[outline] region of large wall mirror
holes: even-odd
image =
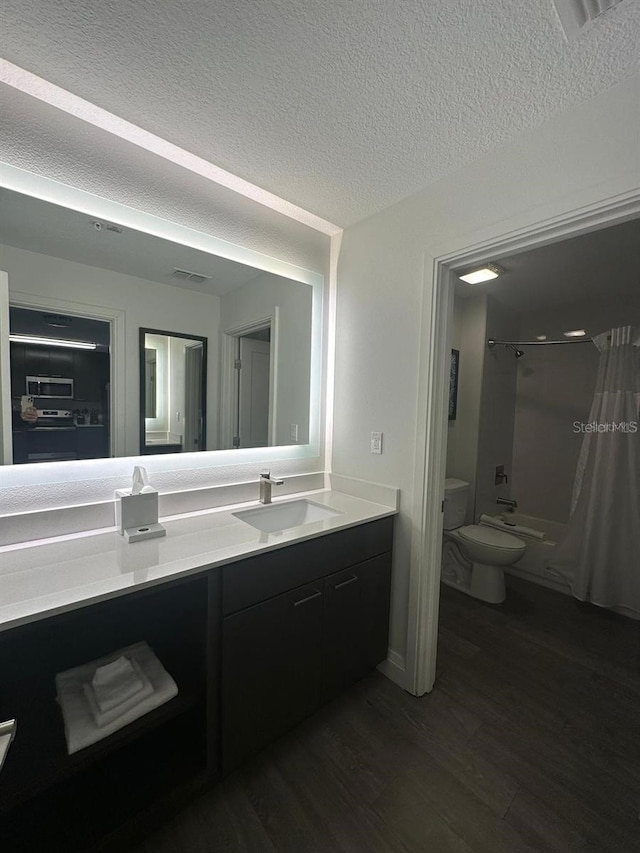
[[[73,202],[67,206],[0,185],[0,270],[7,274],[10,315],[9,370],[3,368],[3,462],[15,464],[192,452],[199,450],[236,452],[256,448],[292,448],[292,455],[318,454],[323,276],[247,251],[250,264],[231,259],[245,250],[170,223],[154,225],[154,218],[96,198],[94,215],[90,195],[65,187]],[[135,217],[152,222],[150,231],[130,226]],[[180,241],[158,236],[170,226]]]

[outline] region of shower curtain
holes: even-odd
[[[601,351],[594,399],[587,424],[580,427],[584,434],[573,490],[571,512],[566,536],[557,547],[549,566],[568,581],[573,593],[578,599],[617,610],[640,620],[640,327],[624,326],[594,337],[593,342]]]

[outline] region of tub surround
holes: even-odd
[[[168,533],[165,538],[133,543],[129,543],[115,531],[115,527],[0,547],[0,574],[3,592],[0,607],[0,631],[178,578],[337,531],[396,514],[398,509],[398,489],[374,486],[375,502],[344,493],[351,486],[361,494],[366,491],[364,483],[349,484],[349,478],[341,478],[344,491],[326,489],[295,494],[336,510],[340,514],[327,519],[273,533],[262,533],[232,514],[258,504],[240,503],[219,508],[160,517]],[[279,497],[274,500],[274,505],[292,499]]]

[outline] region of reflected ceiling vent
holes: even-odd
[[[43,319],[45,324],[54,327],[64,328],[72,326],[72,318],[67,316],[56,314],[44,314]]]
[[[119,234],[123,234],[123,228],[120,226],[113,223],[108,222],[104,222],[97,220],[91,220],[91,225],[96,231],[100,231],[104,230]]]
[[[188,281],[196,283],[202,283],[213,278],[210,276],[192,271],[176,268],[175,267],[170,277],[183,281]]]
[[[596,20],[616,7],[628,4],[632,0],[553,0],[555,6],[566,36],[567,40],[572,40],[581,32],[589,27]]]

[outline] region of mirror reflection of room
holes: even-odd
[[[103,425],[103,442],[99,448],[74,450],[68,437],[54,447],[52,434],[47,445],[25,448],[23,432],[34,429],[21,415],[22,380],[12,388],[12,425],[16,426],[17,451],[2,458],[6,462],[32,462],[112,456],[120,457],[167,452],[173,442],[181,450],[212,450],[309,443],[313,286],[286,277],[94,217],[0,187],[0,268],[8,274],[9,304],[16,310],[31,308],[54,315],[93,318],[111,331],[111,339],[96,349],[106,355],[111,345],[111,361],[101,381],[109,384],[109,394],[84,392],[78,401],[64,393],[50,409],[71,413],[67,428]],[[141,391],[138,328],[176,330],[194,340],[207,339],[209,343],[206,369],[206,432],[188,434],[174,423],[153,431],[167,434],[140,440],[140,410],[142,403],[153,407],[152,395],[158,382],[158,363],[145,362],[142,375],[150,377]],[[227,340],[236,346],[239,332],[279,316],[278,330],[272,327],[269,362],[269,394],[262,393],[265,409],[257,411],[259,395],[254,387],[251,430],[238,431],[231,387],[237,380],[234,370],[235,353],[227,354]],[[40,373],[78,381],[68,369],[40,368]],[[55,424],[40,421],[39,434]]]
[[[234,447],[254,447],[267,446],[274,443],[272,432],[273,428],[271,394],[273,386],[270,382],[271,368],[271,329],[269,325],[237,337],[236,384],[237,403],[235,409]]]
[[[110,457],[109,399],[110,387],[110,327],[108,323],[86,317],[57,314],[49,311],[10,307],[10,358],[13,464],[99,458]]]
[[[206,377],[207,343],[206,338],[193,338],[175,333],[140,329],[141,378],[141,454],[176,453],[206,450]]]

